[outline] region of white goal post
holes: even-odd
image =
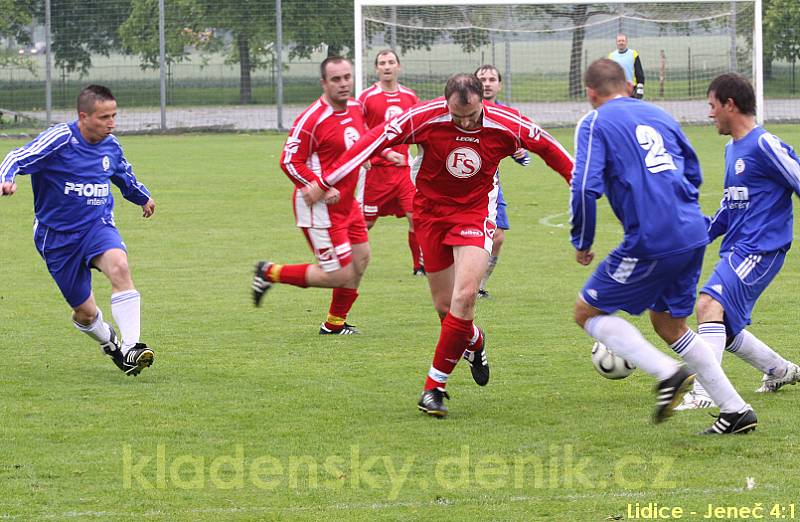
[[[613,50],[615,32],[633,33],[631,47],[640,51],[647,78],[645,99],[663,105],[681,121],[705,121],[705,102],[702,115],[697,113],[710,78],[723,72],[737,71],[751,78],[755,89],[759,124],[764,118],[762,0],[409,0],[354,0],[354,70],[356,91],[361,92],[373,76],[374,51],[384,48],[397,48],[403,68],[401,81],[418,91],[422,99],[438,96],[446,76],[458,72],[470,72],[482,63],[502,63],[506,100],[514,104],[537,103],[536,112],[583,101],[577,88],[587,63]],[[568,9],[580,10],[584,18],[561,18]],[[525,13],[521,19],[512,17],[518,12]],[[565,120],[564,113],[554,118]],[[548,59],[553,65],[543,65]]]

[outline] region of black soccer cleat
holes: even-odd
[[[488,291],[484,289],[479,289],[477,294],[477,298],[482,299],[487,299],[491,298],[491,297]]]
[[[413,270],[412,275],[416,276],[425,277],[426,277],[427,274],[424,267],[420,267]]]
[[[482,337],[482,343],[479,349],[474,351],[465,350],[463,357],[469,364],[472,376],[475,382],[480,386],[484,386],[489,382],[490,372],[485,348],[486,340],[486,336],[482,329],[480,329]]]
[[[722,413],[718,416],[716,421],[708,428],[699,434],[703,435],[744,434],[754,430],[758,423],[757,418],[752,408],[749,408],[742,412]]]
[[[154,360],[154,352],[145,343],[138,343],[128,350],[124,357],[122,370],[128,375],[132,376],[136,376],[145,368],[151,366]]]
[[[105,354],[111,357],[113,362],[120,370],[125,371],[124,362],[124,358],[121,351],[121,343],[112,325],[109,325],[110,333],[110,339],[105,343],[100,343],[101,348]]]
[[[432,389],[423,391],[423,392],[418,402],[418,409],[423,412],[429,415],[442,418],[448,415],[448,409],[444,404],[444,399],[451,399],[444,388],[437,388]]]
[[[335,330],[330,329],[326,327],[324,323],[321,324],[319,332],[320,335],[346,335],[361,334],[360,330],[354,326],[349,324],[345,322],[341,329]]]
[[[656,406],[653,417],[653,421],[657,424],[662,422],[671,416],[675,408],[681,403],[684,396],[691,388],[695,378],[695,374],[690,371],[685,365],[681,365],[675,373],[670,377],[657,383],[655,388],[656,398]]]
[[[267,291],[274,285],[266,279],[266,271],[270,268],[273,263],[266,261],[259,261],[255,267],[251,290],[252,288],[252,294],[253,302],[256,307],[260,306],[262,300]]]

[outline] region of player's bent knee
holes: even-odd
[[[721,320],[721,317],[724,312],[723,306],[711,296],[704,293],[700,293],[696,305],[697,316],[698,322],[703,322]]]
[[[578,300],[575,305],[573,315],[574,320],[579,327],[584,328],[587,321],[596,314],[593,308],[589,306],[581,300]]]
[[[90,298],[79,306],[73,309],[72,317],[75,322],[84,325],[88,325],[93,322],[97,315],[97,308],[94,300]]]

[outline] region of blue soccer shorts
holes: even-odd
[[[590,305],[610,314],[622,310],[633,315],[638,315],[649,309],[658,312],[669,312],[673,317],[680,318],[691,316],[694,310],[697,286],[701,273],[705,246],[685,252],[658,259],[641,259],[621,256],[615,249],[604,259],[586,282],[580,294],[583,300]]]
[[[504,198],[502,187],[498,184],[497,208],[496,223],[496,227],[503,230],[509,230],[510,227],[507,212],[507,205]]]
[[[701,291],[709,295],[722,304],[724,311],[724,320],[728,336],[733,337],[742,331],[751,321],[751,314],[757,300],[781,269],[786,255],[786,251],[778,251],[756,254],[747,254],[730,251],[721,255],[721,259]]]
[[[74,232],[59,232],[36,221],[34,225],[34,242],[37,250],[45,262],[50,273],[70,307],[75,308],[87,300],[92,292],[91,260],[102,253],[115,248],[127,251],[124,243],[116,227],[101,222],[85,230]]]

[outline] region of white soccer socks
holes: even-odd
[[[110,328],[108,324],[103,321],[103,316],[101,311],[98,307],[96,317],[90,325],[83,325],[73,320],[73,322],[76,328],[96,341],[100,343],[107,343],[110,339]]]
[[[684,359],[689,367],[697,373],[697,379],[701,380],[707,393],[719,406],[722,413],[740,412],[746,409],[747,405],[732,385],[723,371],[712,350],[701,337],[696,334],[690,329],[677,341],[670,346],[674,351]]]
[[[122,351],[125,355],[129,349],[139,342],[140,336],[140,308],[141,300],[140,293],[134,289],[120,292],[112,294],[111,299],[112,314],[119,329],[122,342]]]
[[[738,356],[752,366],[758,369],[766,375],[782,375],[790,363],[747,330],[742,330],[733,340],[726,350]]]
[[[616,354],[654,377],[660,382],[672,376],[678,369],[679,363],[656,348],[643,337],[639,330],[626,320],[619,317],[608,315],[600,315],[586,321],[584,328],[589,335],[604,344]]]

